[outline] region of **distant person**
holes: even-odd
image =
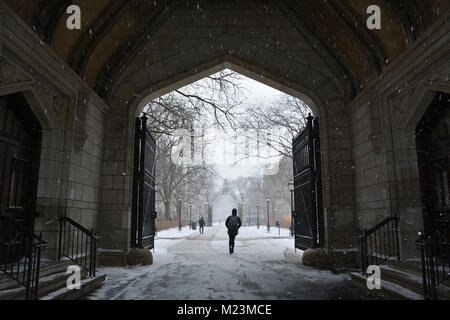
[[[225,223],[225,227],[226,226],[228,230],[229,240],[229,250],[230,254],[234,253],[235,239],[238,233],[238,231],[242,224],[240,217],[237,216],[237,209],[234,208],[232,211],[232,215],[228,217]]]
[[[201,235],[202,233],[203,235],[204,231],[205,222],[203,217],[201,217],[201,219],[199,221],[199,229]]]

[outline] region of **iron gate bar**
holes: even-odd
[[[314,124],[313,128],[314,132],[313,136],[314,141],[313,144],[314,150],[315,182],[314,187],[315,185],[316,205],[317,228],[318,240],[318,247],[322,247],[325,241],[324,223],[323,206],[322,183],[322,175],[321,164],[320,131],[319,120],[320,119],[316,118],[313,120]]]
[[[146,127],[148,118],[145,115],[141,117],[140,145],[139,172],[138,176],[139,178],[138,213],[137,219],[138,223],[137,225],[138,227],[137,231],[138,241],[137,246],[142,249],[143,222],[143,218],[144,210],[143,206],[144,188],[145,163],[145,148],[146,146],[145,141]]]
[[[377,265],[392,258],[400,259],[399,233],[398,228],[398,224],[399,218],[395,216],[392,216],[387,218],[380,223],[368,230],[364,229],[364,234],[360,237],[361,271],[364,275],[369,265]],[[388,243],[386,247],[386,237],[388,239]],[[381,243],[381,239],[384,239],[384,244]]]
[[[421,236],[416,242],[416,246],[420,249],[421,255],[422,274],[424,295],[425,299],[432,300],[438,299],[438,287],[450,278],[450,256],[449,229],[450,221],[446,220],[441,222],[441,224],[436,226],[435,229],[427,234]]]
[[[59,219],[60,228],[59,226],[59,232],[58,261],[61,261],[63,257],[64,257],[74,262],[88,272],[90,277],[95,277],[96,271],[96,261],[98,242],[100,238],[99,236],[95,234],[94,229],[89,230],[82,226],[80,224],[68,217],[63,217]]]
[[[0,270],[9,276],[18,283],[25,288],[25,299],[37,299],[39,294],[39,276],[41,257],[41,251],[45,249],[48,244],[42,238],[42,233],[38,236],[34,234],[21,223],[7,216],[0,215]],[[23,252],[24,258],[23,264],[21,261]]]
[[[148,248],[154,248],[155,226],[155,220],[156,216],[155,209],[155,188],[156,180],[155,182],[156,150],[156,143],[149,130],[145,128],[144,132],[145,136],[145,164],[143,168],[144,175],[143,176],[143,212],[142,217],[142,246]]]
[[[140,152],[141,128],[141,119],[136,117],[135,124],[135,130],[134,149],[133,172],[132,197],[132,205],[131,228],[131,247],[135,248],[137,245],[137,238],[136,236],[137,224],[138,196],[137,191],[138,193],[139,179]]]

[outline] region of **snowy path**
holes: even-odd
[[[116,268],[108,267],[100,268],[100,272],[108,273],[108,281],[99,289],[90,295],[87,299],[160,299],[165,300],[220,299],[363,299],[367,296],[361,291],[350,284],[350,277],[345,274],[334,275],[330,271],[314,269],[301,265],[301,251],[294,252],[293,240],[288,238],[288,230],[282,228],[281,237],[275,227],[269,234],[263,226],[258,230],[254,227],[242,228],[236,240],[235,255],[228,254],[228,239],[224,225],[216,225],[205,229],[204,235],[186,228],[180,231],[172,229],[158,233],[153,266]]]

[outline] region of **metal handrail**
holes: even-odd
[[[432,231],[426,234],[420,234],[420,238],[415,243],[421,254],[422,275],[423,283],[423,294],[425,299],[430,300],[436,300],[438,297],[438,287],[447,280],[450,279],[450,247],[448,230],[449,226],[449,221],[442,221],[440,225],[435,227]]]
[[[41,257],[41,252],[47,247],[48,243],[42,240],[42,233],[38,236],[32,233],[20,223],[7,216],[0,216],[0,267],[2,271],[18,283],[25,288],[25,297],[27,300],[32,299],[37,299],[39,296],[39,277]]]
[[[98,241],[101,238],[95,234],[94,229],[89,230],[68,217],[62,217],[60,220],[58,258],[59,262],[64,257],[74,262],[88,272],[90,277],[95,277],[96,273],[96,261]]]
[[[362,273],[365,273],[369,265],[378,265],[383,262],[395,256],[397,260],[400,260],[400,252],[399,239],[398,224],[399,218],[395,216],[392,216],[387,218],[380,223],[368,230],[364,229],[364,235],[360,236],[361,268]]]

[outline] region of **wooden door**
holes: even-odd
[[[439,229],[446,229],[444,233],[448,233],[448,223],[450,218],[450,175],[449,171],[450,167],[450,94],[438,93],[418,126],[416,134],[420,177],[423,207],[425,233],[429,233]]]
[[[7,216],[22,223],[31,232],[33,232],[36,207],[37,179],[40,148],[41,131],[39,125],[21,93],[7,96],[0,97],[0,215]]]

